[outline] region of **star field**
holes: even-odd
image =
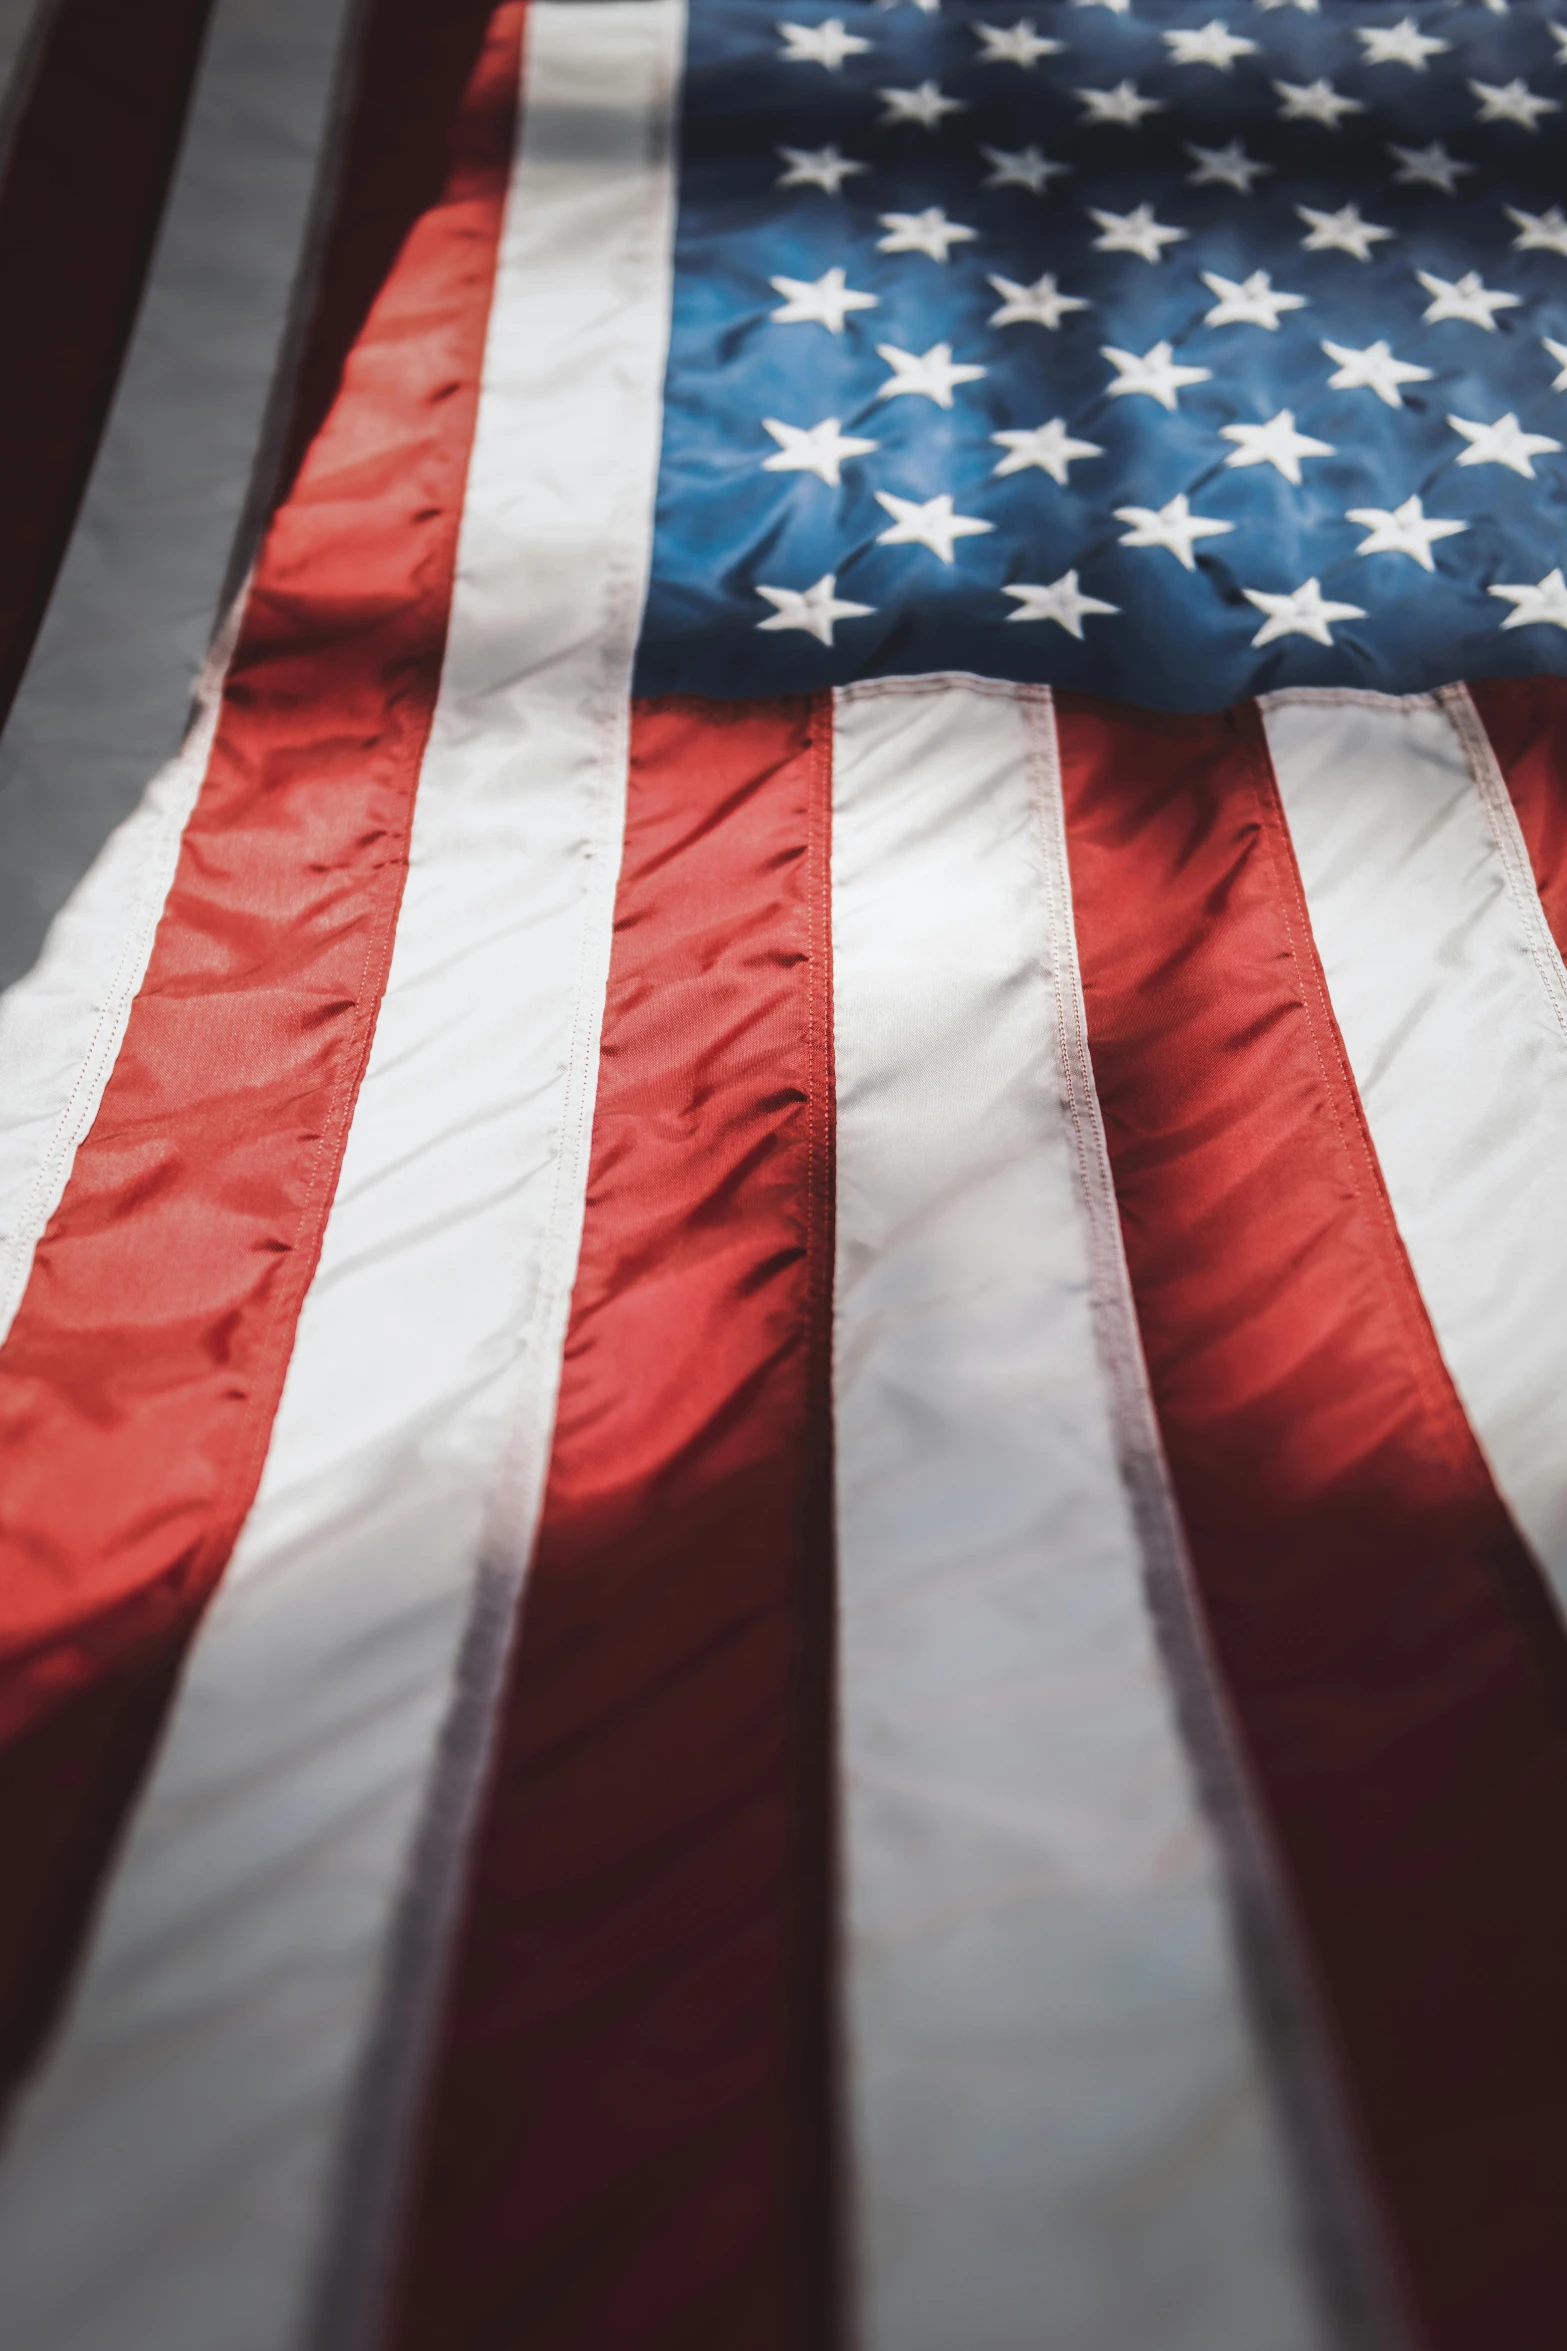
[[[1240,0],[901,0],[692,0],[673,325],[654,566],[637,689],[748,695],[950,668],[1080,687],[1157,707],[1207,708],[1290,682],[1415,691],[1455,678],[1567,667],[1567,27],[1550,4]]]

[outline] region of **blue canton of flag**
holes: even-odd
[[[1369,8],[1322,0],[1035,0],[1031,9],[946,1],[695,0],[683,146],[677,280],[656,555],[638,689],[744,696],[886,674],[953,669],[1086,688],[1160,708],[1208,708],[1289,683],[1415,691],[1458,678],[1562,669],[1567,653],[1567,210],[1567,27],[1542,6],[1419,0]]]

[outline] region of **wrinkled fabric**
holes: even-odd
[[[1377,100],[1343,135],[1278,132],[1262,69],[1198,70],[1145,151],[1083,131],[1068,74],[1173,81],[1159,34],[1215,0],[1127,19],[1041,6],[1069,54],[1034,78],[979,62],[973,10],[847,11],[878,46],[843,75],[781,63],[771,11],[701,2],[658,573],[646,656],[712,697],[627,707],[651,543],[683,17],[679,0],[377,0],[343,195],[283,447],[281,508],[223,694],[154,811],[168,863],[202,788],[105,1100],[1,1359],[13,1486],[0,1692],[22,1730],[1,1773],[13,2049],[34,2041],[97,1901],[87,1962],[0,2162],[0,2332],[54,2351],[326,2351],[371,2337],[418,2147],[395,2330],[578,2351],[584,2338],[828,2351],[846,2277],[873,2327],[929,2351],[1031,2351],[1046,2326],[1215,2351],[1294,2351],[1314,2335],[1276,2136],[1238,2015],[1244,1965],[1288,2096],[1324,2036],[1435,2351],[1557,2351],[1563,2314],[1549,2235],[1563,2094],[1562,1639],[1510,1510],[1501,1449],[1465,1424],[1439,1326],[1480,1253],[1444,1224],[1418,1290],[1376,1155],[1379,1073],[1443,997],[1493,917],[1401,804],[1422,894],[1378,944],[1375,1014],[1347,1062],[1254,711],[1163,724],[1065,701],[1062,742],[1105,1159],[1070,1004],[1069,913],[1017,895],[1036,877],[1049,736],[1042,696],[933,680],[923,741],[888,723],[842,864],[845,1164],[836,1365],[827,1324],[836,1204],[823,682],[970,659],[1079,681],[1109,652],[1138,701],[1218,700],[1248,683],[1456,659],[1478,611],[1502,662],[1539,663],[1538,631],[1499,632],[1486,589],[1523,526],[1553,531],[1554,477],[1444,474],[1472,521],[1334,647],[1252,648],[1246,548],[1311,560],[1442,397],[1550,402],[1550,253],[1515,257],[1497,191],[1542,206],[1558,152],[1525,134],[1474,134],[1490,175],[1435,220],[1430,258],[1521,271],[1541,303],[1486,337],[1438,326],[1412,347],[1442,359],[1465,344],[1486,364],[1411,395],[1403,420],[1357,394],[1358,449],[1296,497],[1201,455],[1220,420],[1256,412],[1271,379],[1220,365],[1178,416],[1104,396],[1099,338],[1205,347],[1196,270],[1282,222],[1306,284],[1377,331],[1409,246],[1366,265],[1300,253],[1296,173],[1253,205],[1182,192],[1203,253],[1092,260],[1084,193],[1139,196],[1193,129],[1278,139],[1311,201],[1367,184],[1413,118],[1408,87],[1359,62],[1346,12],[1246,8],[1233,18],[1304,74],[1316,56]],[[934,496],[948,485],[1010,526],[962,543],[873,549],[887,516],[852,465],[843,494],[761,467],[763,414],[829,401]],[[1123,550],[1091,474],[1004,489],[990,432],[1037,420],[1049,400],[1114,451],[1122,496],[1233,500],[1196,569]],[[880,308],[833,337],[768,321],[775,250],[804,276],[873,250],[881,212],[928,185],[984,236],[949,265],[876,254]],[[950,77],[969,112],[946,132],[891,135],[838,210],[773,190],[819,100],[846,140],[884,81]],[[1193,1663],[1154,1407],[1254,1783],[1220,1776],[1211,1830],[1174,1742]],[[1555,906],[1551,682],[1483,697],[1540,891]],[[1238,1963],[1224,1933],[1244,1839],[1274,1833],[1325,2015],[1261,1964],[1242,1902]],[[875,340],[934,341],[957,314],[991,356],[952,409],[876,398]],[[1121,608],[1084,635],[988,619],[969,599],[1075,562]],[[863,566],[837,646],[755,628],[757,579]],[[1543,1131],[1515,984],[1461,1015],[1467,1049],[1493,1019],[1503,1138]],[[999,329],[987,274],[1105,270],[1092,315]],[[1077,158],[1047,201],[981,190],[977,142],[1034,134]],[[836,1432],[839,1527],[857,1572],[841,1655],[847,1782],[835,1779],[827,1457]],[[1377,855],[1392,779],[1321,731],[1328,796]],[[1554,76],[1544,18],[1419,9],[1500,75],[1510,42]],[[834,1999],[851,2011],[854,2171],[834,2147]],[[39,806],[143,775],[27,770]],[[1317,357],[1318,310],[1254,346]],[[1040,1144],[1063,1105],[1078,1121],[1075,1172]],[[205,570],[179,621],[183,660],[215,595]],[[850,1970],[834,1945],[831,1893],[847,1860]],[[998,708],[1028,713],[1013,757],[985,734]],[[236,479],[229,462],[180,477],[198,504]],[[1331,2199],[1300,2165],[1302,2235]]]
[[[1468,698],[1454,692],[1439,706],[1270,704],[1263,720],[1326,982],[1397,1223],[1446,1364],[1513,1516],[1563,1604],[1567,1604],[1567,1403],[1556,1336],[1567,1324],[1567,1219],[1562,1216],[1562,1171],[1567,1162],[1567,977],[1548,929],[1512,803]]]
[[[495,238],[506,184],[517,33],[490,66],[499,86],[460,152],[446,203],[431,212],[356,345],[348,392],[267,535],[217,726],[145,975],[94,1122],[41,1242],[0,1360],[0,1422],[8,1465],[0,1514],[0,1800],[22,1851],[52,1845],[60,1867],[36,1873],[37,1906],[6,1906],[5,2063],[13,2073],[59,1985],[61,1910],[80,1916],[83,1836],[95,1853],[133,1795],[138,1772],[105,1721],[128,1709],[145,1723],[144,1677],[166,1684],[253,1498],[302,1299],[315,1263],[391,949],[415,786],[440,670],[469,442],[453,418],[450,381],[461,383],[471,432]],[[80,1772],[31,1735],[70,1705],[81,1722]],[[348,486],[359,500],[360,532],[344,540],[340,504]],[[106,1796],[91,1758],[113,1752],[117,1794]],[[361,194],[350,169],[343,201],[349,223]],[[409,333],[420,336],[422,365],[409,370]]]
[[[650,533],[671,202],[661,147],[682,23],[678,5],[537,6],[526,14],[524,118],[514,139],[523,10],[386,0],[371,11],[340,221],[295,416],[303,457],[264,562],[256,657],[236,670],[225,779],[244,811],[240,751],[254,747],[254,799],[293,816],[297,901],[252,863],[257,1047],[293,1013],[279,980],[377,911],[369,884],[396,853],[385,805],[419,769],[395,944],[340,1173],[320,1166],[319,1251],[278,1402],[259,1486],[232,1559],[191,1649],[157,1759],[117,1860],[64,2029],[19,2109],[0,2169],[0,2333],[86,2351],[269,2351],[311,2340],[335,2350],[373,2325],[468,1821],[542,1489],[577,1242],[623,810],[630,661]],[[325,1056],[354,1020],[361,967],[327,963],[298,1030]],[[329,825],[348,833],[362,863],[302,865]],[[195,1524],[201,1492],[175,1486],[187,1457],[165,1439],[164,1480]],[[256,1329],[246,1296],[232,1326],[236,1359]],[[256,1145],[288,1138],[273,1098]]]
[[[1567,955],[1567,789],[1567,680],[1543,677],[1507,683],[1474,682],[1469,690],[1489,744],[1505,780],[1540,897],[1541,906],[1559,954]]]
[[[636,714],[583,1233],[547,1490],[456,1948],[393,2341],[404,2351],[522,2335],[535,2350],[632,2340],[644,2347],[734,2342],[774,2351],[820,2339],[834,2168],[829,2080],[828,1732],[832,1556],[827,1316],[831,1282],[831,987],[827,915],[831,707],[806,701],[733,712],[644,704]]]
[[[1042,2344],[1106,2351],[1155,2340],[1167,2351],[1280,2351],[1330,2339],[1296,2236],[1290,2173],[1231,1943],[1221,1859],[1197,1794],[1147,1600],[1180,1570],[1172,1499],[1159,1469],[1116,1243],[1108,1168],[1086,1085],[1048,701],[995,687],[927,681],[840,694],[835,735],[834,903],[839,1200],[835,1314],[848,2109],[858,2226],[859,2339],[872,2351],[1034,2351]]]
[[[1567,90],[1548,5],[1410,0],[1398,13],[1447,46],[1421,69],[1368,62],[1356,29],[1393,20],[1352,0],[1262,9],[1249,0],[1167,0],[1126,9],[1041,0],[1021,13],[980,0],[836,12],[863,49],[833,68],[788,58],[776,0],[696,0],[685,120],[673,346],[655,574],[638,669],[640,690],[756,695],[878,675],[960,670],[1098,691],[1144,705],[1201,711],[1289,683],[1349,683],[1403,693],[1454,679],[1567,668],[1567,632],[1547,624],[1511,628],[1491,586],[1546,578],[1567,544],[1567,453],[1535,454],[1530,478],[1499,464],[1471,465],[1449,414],[1488,424],[1505,415],[1567,451],[1567,411],[1546,337],[1567,347],[1567,260],[1547,244],[1524,251],[1507,206],[1545,220],[1564,202],[1567,114],[1546,113],[1535,130],[1484,121],[1471,83],[1523,83],[1559,110]],[[1467,530],[1438,542],[1430,572],[1404,553],[1358,554],[1369,530],[1349,510],[1398,508],[1410,495]],[[873,450],[844,459],[838,487],[808,472],[766,470],[781,452],[764,419],[806,429],[830,417]],[[799,628],[774,632],[761,584],[802,591],[827,574],[866,615],[841,619],[830,648]],[[918,503],[944,496],[987,531],[959,539],[950,562],[920,543],[879,543],[893,521],[880,494]],[[1160,510],[1177,494],[1229,531],[1197,540],[1190,571],[1166,548],[1128,545],[1120,507]],[[1245,592],[1289,593],[1314,576],[1327,600],[1356,607],[1319,642],[1299,632],[1256,644],[1265,616]],[[780,322],[778,276],[809,285],[834,268],[876,301],[841,327]],[[1360,351],[1380,340],[1431,378],[1404,384],[1397,408],[1367,389],[1335,388],[1323,339]],[[1238,466],[1224,428],[1264,423],[1283,410],[1330,455],[1306,455],[1295,483],[1267,462]],[[1240,285],[1259,269],[1305,304],[1264,325],[1206,323],[1220,296],[1203,273]],[[1002,475],[997,435],[1050,421],[1089,449],[1058,479],[1035,465]],[[1518,300],[1493,327],[1437,318],[1417,269],[1453,284],[1470,273]],[[1140,357],[1160,345],[1207,377],[1159,398],[1115,393],[1110,348]],[[946,397],[881,396],[895,376],[881,345],[919,357],[939,345],[972,370]],[[1068,575],[1107,612],[1022,626],[1006,587]],[[889,216],[933,209],[975,234],[939,262],[919,250],[882,251]],[[1367,250],[1307,249],[1300,204],[1329,216],[1349,206],[1392,236]],[[1126,219],[1141,206],[1183,236],[1152,259],[1104,248],[1095,211]],[[1226,68],[1176,62],[1165,34],[1215,23],[1255,46]],[[1436,140],[1471,168],[1451,193],[1398,181],[1394,144],[1417,151]],[[1197,156],[1236,142],[1271,168],[1244,197],[1230,184],[1193,185]],[[1335,128],[1285,117],[1277,85],[1324,81],[1354,103]],[[977,28],[1025,21],[1059,49],[1027,66],[986,58]],[[862,166],[836,194],[783,180],[786,157],[833,147]],[[1047,280],[1078,305],[1053,325],[999,319],[1006,296]],[[1127,84],[1158,107],[1133,127],[1092,121],[1080,93]],[[960,108],[932,126],[888,120],[885,93],[931,85]],[[1065,170],[1039,191],[992,182],[998,158],[1034,151]]]
[[[336,152],[332,121],[351,9],[347,0],[219,0],[208,29],[169,197],[75,532],[0,744],[0,1335],[10,1326],[41,1230],[58,1203],[76,1147],[92,1120],[150,951],[187,819],[205,771],[239,612],[231,571],[242,520],[273,459],[267,416],[287,348],[297,280]]]
[[[1275,1828],[1369,2165],[1426,2338],[1438,2351],[1549,2350],[1567,2325],[1567,2272],[1560,2261],[1560,2113],[1567,2094],[1567,1712],[1567,1646],[1464,1415],[1399,1236],[1323,977],[1258,715],[1162,722],[1073,701],[1060,713],[1068,834],[1090,1037],[1147,1366],[1196,1574],[1261,1797]]]

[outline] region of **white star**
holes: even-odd
[[[1369,262],[1374,244],[1393,238],[1395,231],[1363,220],[1356,205],[1352,203],[1331,214],[1300,204],[1295,205],[1297,216],[1309,224],[1310,232],[1301,242],[1306,250],[1341,251],[1362,262]]]
[[[1004,593],[1017,601],[1020,608],[1008,616],[1010,622],[1053,621],[1081,642],[1083,635],[1082,620],[1085,615],[1118,613],[1119,608],[1080,592],[1077,573],[1074,568],[1049,585],[1021,584],[1005,588]]]
[[[833,645],[836,621],[869,615],[876,609],[836,597],[836,575],[828,573],[804,592],[758,584],[755,592],[775,606],[774,615],[756,624],[761,631],[803,630],[828,647]]]
[[[1414,272],[1422,286],[1435,298],[1421,315],[1426,323],[1449,320],[1476,325],[1488,331],[1495,331],[1494,311],[1518,305],[1521,298],[1507,292],[1487,289],[1476,272],[1466,272],[1457,282],[1449,282],[1423,270]]]
[[[989,276],[988,282],[1003,298],[1003,305],[992,313],[988,323],[993,325],[1034,324],[1053,330],[1057,329],[1064,315],[1092,307],[1087,300],[1058,292],[1055,276],[1047,271],[1032,285],[1026,287],[1000,275]]]
[[[1249,157],[1238,139],[1233,139],[1224,148],[1212,149],[1188,143],[1185,151],[1198,161],[1199,169],[1188,175],[1191,185],[1227,185],[1243,195],[1249,195],[1254,178],[1272,173],[1276,167]]]
[[[1244,323],[1276,331],[1282,314],[1306,306],[1306,299],[1296,294],[1273,290],[1269,273],[1258,270],[1239,283],[1212,272],[1200,272],[1203,282],[1219,299],[1215,307],[1206,313],[1204,323],[1210,327]]]
[[[882,124],[912,123],[928,130],[938,129],[945,115],[967,110],[965,103],[944,95],[935,81],[928,79],[914,88],[881,88],[876,94],[886,103],[886,111],[879,119]]]
[[[1450,155],[1442,142],[1433,142],[1424,148],[1416,149],[1390,143],[1389,152],[1399,159],[1402,168],[1393,175],[1397,184],[1430,186],[1447,195],[1455,195],[1458,178],[1474,173],[1475,166]]]
[[[1162,246],[1185,240],[1190,233],[1186,230],[1161,224],[1156,219],[1151,204],[1141,203],[1125,216],[1091,207],[1086,208],[1103,232],[1092,241],[1095,249],[1110,252],[1128,252],[1154,264],[1162,260]]]
[[[1515,248],[1522,250],[1545,250],[1567,258],[1567,218],[1559,206],[1552,206],[1543,215],[1537,215],[1505,205],[1504,210],[1521,233],[1513,240]]]
[[[877,345],[878,353],[895,373],[880,389],[876,397],[884,399],[906,394],[927,397],[943,408],[951,409],[954,386],[982,378],[986,371],[981,365],[953,364],[950,345],[941,341],[919,356],[890,345]]]
[[[1272,9],[1290,5],[1298,7],[1302,13],[1315,14],[1319,12],[1321,0],[1256,0],[1256,4],[1263,9]]]
[[[1471,444],[1456,460],[1460,467],[1492,463],[1502,465],[1526,478],[1535,479],[1532,455],[1560,452],[1563,444],[1546,436],[1529,433],[1519,426],[1516,414],[1510,412],[1492,425],[1448,415],[1447,424]]]
[[[877,306],[878,297],[848,287],[842,267],[830,268],[819,281],[807,282],[777,275],[769,281],[776,291],[787,297],[783,306],[770,314],[773,320],[780,323],[820,323],[836,334],[842,332],[846,316],[850,312]]]
[[[940,263],[948,261],[951,244],[974,240],[978,232],[969,227],[949,221],[940,207],[931,207],[917,214],[891,212],[880,216],[881,223],[891,232],[878,242],[877,249],[884,252],[918,251]]]
[[[1448,52],[1450,43],[1421,34],[1414,17],[1407,17],[1392,26],[1356,28],[1356,37],[1363,45],[1366,65],[1401,64],[1423,72],[1430,57]]]
[[[1386,340],[1379,340],[1364,349],[1356,349],[1325,340],[1320,347],[1339,364],[1337,372],[1329,378],[1330,389],[1370,389],[1386,405],[1400,409],[1404,404],[1398,387],[1403,383],[1430,380],[1433,372],[1422,366],[1397,360]]]
[[[1516,78],[1504,85],[1491,85],[1471,78],[1468,85],[1471,91],[1481,102],[1479,118],[1482,122],[1512,123],[1532,132],[1537,131],[1539,116],[1560,110],[1557,102],[1533,93],[1521,79]]]
[[[1203,27],[1164,31],[1161,37],[1172,53],[1173,63],[1183,66],[1209,66],[1227,72],[1239,57],[1257,53],[1257,43],[1231,34],[1221,20],[1215,18]]]
[[[1567,62],[1567,26],[1551,23],[1547,28],[1558,46],[1558,62]]]
[[[1113,125],[1136,128],[1147,115],[1164,110],[1162,102],[1142,97],[1131,80],[1124,80],[1110,89],[1080,89],[1074,93],[1083,103],[1086,122],[1091,125]]]
[[[1559,566],[1534,585],[1493,585],[1488,592],[1512,603],[1516,609],[1500,624],[1503,630],[1536,625],[1552,625],[1567,630],[1567,583]]]
[[[1121,538],[1120,545],[1165,549],[1172,553],[1187,571],[1195,570],[1194,542],[1201,537],[1231,532],[1235,526],[1226,521],[1192,514],[1186,494],[1178,494],[1159,510],[1130,506],[1114,510],[1116,518],[1137,526]]]
[[[809,471],[833,488],[840,485],[842,461],[848,457],[870,453],[880,445],[874,441],[842,434],[838,418],[830,417],[812,428],[798,428],[772,418],[763,418],[763,427],[779,445],[778,452],[763,461],[763,471]]]
[[[783,59],[788,62],[818,63],[831,71],[840,70],[847,57],[868,52],[874,45],[860,36],[848,32],[842,20],[833,17],[814,27],[781,21],[777,27],[784,40]]]
[[[778,186],[816,186],[834,198],[841,192],[842,182],[846,177],[866,172],[870,167],[862,162],[845,158],[834,144],[816,150],[801,150],[781,145],[776,151],[791,167],[777,181]]]
[[[1567,346],[1548,338],[1542,338],[1543,346],[1557,363],[1561,370],[1551,386],[1552,391],[1567,391]]]
[[[1367,617],[1362,608],[1323,599],[1317,578],[1312,578],[1291,593],[1280,595],[1251,590],[1244,591],[1246,598],[1269,617],[1250,642],[1257,648],[1291,633],[1300,633],[1323,645],[1333,644],[1329,622]]]
[[[1101,446],[1072,438],[1064,421],[1058,417],[1035,428],[1004,430],[991,436],[993,443],[1009,452],[993,469],[998,477],[1033,468],[1045,471],[1058,485],[1067,486],[1070,463],[1103,454]]]
[[[1031,144],[1020,151],[1013,152],[982,146],[979,153],[994,167],[983,184],[989,187],[1018,186],[1036,194],[1045,194],[1050,179],[1070,174],[1072,166],[1047,159],[1039,147]]]
[[[1130,12],[1131,0],[1072,0],[1072,4],[1076,6],[1102,5],[1114,14],[1126,14]]]
[[[878,535],[878,544],[920,544],[936,554],[944,564],[952,564],[956,539],[990,532],[995,527],[988,521],[955,514],[951,496],[945,493],[921,504],[879,490],[875,496],[886,512],[894,518],[892,526]]]
[[[1221,428],[1221,436],[1238,444],[1234,452],[1224,460],[1226,467],[1239,468],[1265,463],[1273,465],[1285,479],[1298,486],[1301,482],[1300,457],[1335,454],[1334,446],[1297,432],[1292,411],[1284,409],[1262,425],[1233,424]]]
[[[1282,118],[1317,122],[1330,129],[1337,129],[1342,116],[1365,111],[1360,102],[1336,92],[1330,82],[1320,78],[1308,84],[1296,84],[1275,80],[1271,86],[1284,102],[1280,110]]]
[[[1038,34],[1031,19],[1024,18],[1009,28],[982,23],[973,24],[971,30],[985,48],[981,63],[1011,63],[1025,68],[1032,67],[1039,58],[1060,52],[1064,44]]]
[[[1461,533],[1469,527],[1465,522],[1425,517],[1420,496],[1411,496],[1393,511],[1368,508],[1348,510],[1346,520],[1367,526],[1370,535],[1360,542],[1355,552],[1362,557],[1384,552],[1409,556],[1430,573],[1435,569],[1430,548],[1436,540]]]
[[[1174,363],[1171,343],[1161,340],[1140,356],[1107,345],[1101,351],[1117,371],[1117,379],[1106,388],[1109,397],[1144,394],[1172,412],[1177,409],[1179,388],[1211,379],[1212,370]]]

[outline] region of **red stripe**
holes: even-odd
[[[405,2351],[503,2343],[563,2351],[634,2342],[640,2351],[820,2351],[832,2338],[823,2279],[830,2175],[825,2101],[827,1642],[831,1555],[826,1358],[831,1225],[828,705],[802,701],[727,710],[651,703],[638,711],[582,1245],[548,1489],[442,2036],[395,2341]]]
[[[360,287],[365,243],[388,245],[386,146],[392,125],[415,193],[450,142],[441,197],[414,222],[351,350],[339,392],[264,545],[208,771],[121,1053],[0,1359],[0,1438],[10,1465],[0,1512],[0,1860],[8,1890],[0,1943],[0,2055],[13,2072],[46,2017],[106,1845],[134,1787],[170,1676],[250,1505],[304,1294],[312,1273],[388,965],[416,780],[436,696],[511,137],[522,21],[520,0],[430,11],[417,0],[395,0],[377,12],[317,335],[329,350],[343,345],[343,287]],[[455,122],[447,109],[454,67],[473,65]]]
[[[1064,697],[1061,740],[1089,1028],[1147,1361],[1200,1586],[1229,1688],[1285,1861],[1381,2200],[1430,2343],[1440,2351],[1557,2351],[1567,2336],[1567,2272],[1561,2232],[1567,2071],[1567,1666],[1556,1625],[1458,1404],[1396,1230],[1329,1002],[1256,711],[1157,721]]]
[[[54,12],[16,129],[0,194],[0,315],[6,322],[7,362],[0,372],[0,667],[0,724],[14,697],[76,518],[132,327],[179,145],[212,0],[63,0]]]
[[[1559,950],[1567,954],[1567,679],[1544,677],[1534,679],[1483,681],[1470,689],[1515,806],[1547,920]]]

